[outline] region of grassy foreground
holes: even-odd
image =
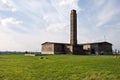
[[[117,59],[112,56],[89,56],[71,55],[60,55],[42,56],[37,56],[31,57],[33,56],[15,55],[0,55],[0,80],[120,80],[120,58]],[[45,57],[42,59],[40,58]]]

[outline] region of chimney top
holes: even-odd
[[[77,10],[73,9],[72,8],[71,13],[76,13],[76,11]]]

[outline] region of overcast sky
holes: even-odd
[[[0,51],[4,51],[8,50],[15,51],[40,51],[41,49],[41,44],[47,41],[54,42],[58,42],[69,43],[70,33],[70,10],[72,9],[76,9],[77,11],[78,39],[78,43],[98,42],[105,41],[105,40],[113,44],[113,48],[116,49],[120,49],[120,0],[0,0]]]

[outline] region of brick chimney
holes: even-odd
[[[71,10],[70,17],[70,44],[74,46],[77,45],[77,17],[76,10],[72,9],[74,10]]]

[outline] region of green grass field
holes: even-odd
[[[0,80],[120,80],[120,58],[114,58],[114,56],[89,56],[71,55],[59,55],[41,56],[31,56],[17,55],[13,54],[11,55],[0,55]],[[40,58],[45,57],[42,59]]]

